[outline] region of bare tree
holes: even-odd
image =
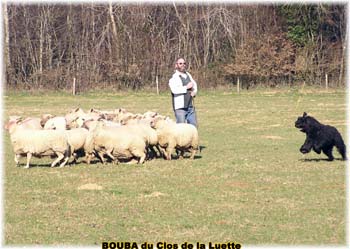
[[[201,4],[188,4],[150,5],[134,4],[128,5],[109,2],[105,4],[91,3],[65,4],[3,4],[4,32],[4,47],[7,85],[28,88],[38,87],[57,89],[69,88],[74,77],[82,90],[98,85],[116,89],[153,87],[156,77],[159,79],[161,91],[167,89],[167,81],[173,70],[173,63],[176,57],[184,55],[189,62],[190,69],[203,87],[214,87],[232,82],[232,77],[245,74],[247,78],[258,80],[263,84],[269,85],[268,81],[280,82],[286,79],[307,80],[312,84],[317,83],[327,73],[331,79],[344,85],[345,44],[346,38],[345,5],[260,5],[254,4],[244,5],[221,3],[209,5]],[[301,28],[306,26],[304,39],[309,42],[301,46],[293,40],[298,33],[291,34],[290,30]],[[290,16],[290,10],[295,10],[295,16]],[[298,17],[307,15],[305,20]],[[288,13],[281,13],[285,8]]]

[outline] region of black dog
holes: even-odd
[[[312,148],[316,153],[320,154],[321,150],[327,156],[329,161],[335,160],[332,154],[333,145],[337,148],[343,159],[346,160],[346,147],[343,140],[341,135],[335,127],[328,125],[324,125],[319,122],[314,118],[310,116],[309,117],[305,111],[303,116],[298,118],[295,123],[295,127],[300,129],[300,131],[306,133],[306,139],[304,143],[300,148],[300,152],[304,154],[310,152]]]

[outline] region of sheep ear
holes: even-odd
[[[307,115],[307,113],[305,111],[303,114],[303,117],[306,117]]]
[[[80,107],[78,107],[72,112],[78,112],[83,111]]]
[[[23,118],[21,117],[16,120],[15,121],[16,124],[18,124],[23,121]]]

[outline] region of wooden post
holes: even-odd
[[[74,76],[73,80],[72,89],[72,94],[75,95],[76,95],[76,79]]]
[[[156,83],[157,95],[159,95],[159,88],[158,75],[156,75]]]
[[[326,90],[327,88],[328,90],[328,75],[326,72],[325,77]]]
[[[237,92],[240,93],[240,80],[238,76],[237,81]]]

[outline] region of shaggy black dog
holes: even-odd
[[[295,123],[295,127],[300,129],[300,131],[306,133],[306,139],[304,143],[300,148],[300,152],[304,154],[310,152],[312,148],[316,153],[320,154],[321,150],[327,156],[329,161],[332,161],[334,158],[332,154],[333,145],[337,148],[343,159],[346,160],[346,147],[343,140],[341,135],[335,127],[328,125],[324,125],[319,122],[314,118],[310,116],[309,117],[305,111],[303,116],[298,118]]]

